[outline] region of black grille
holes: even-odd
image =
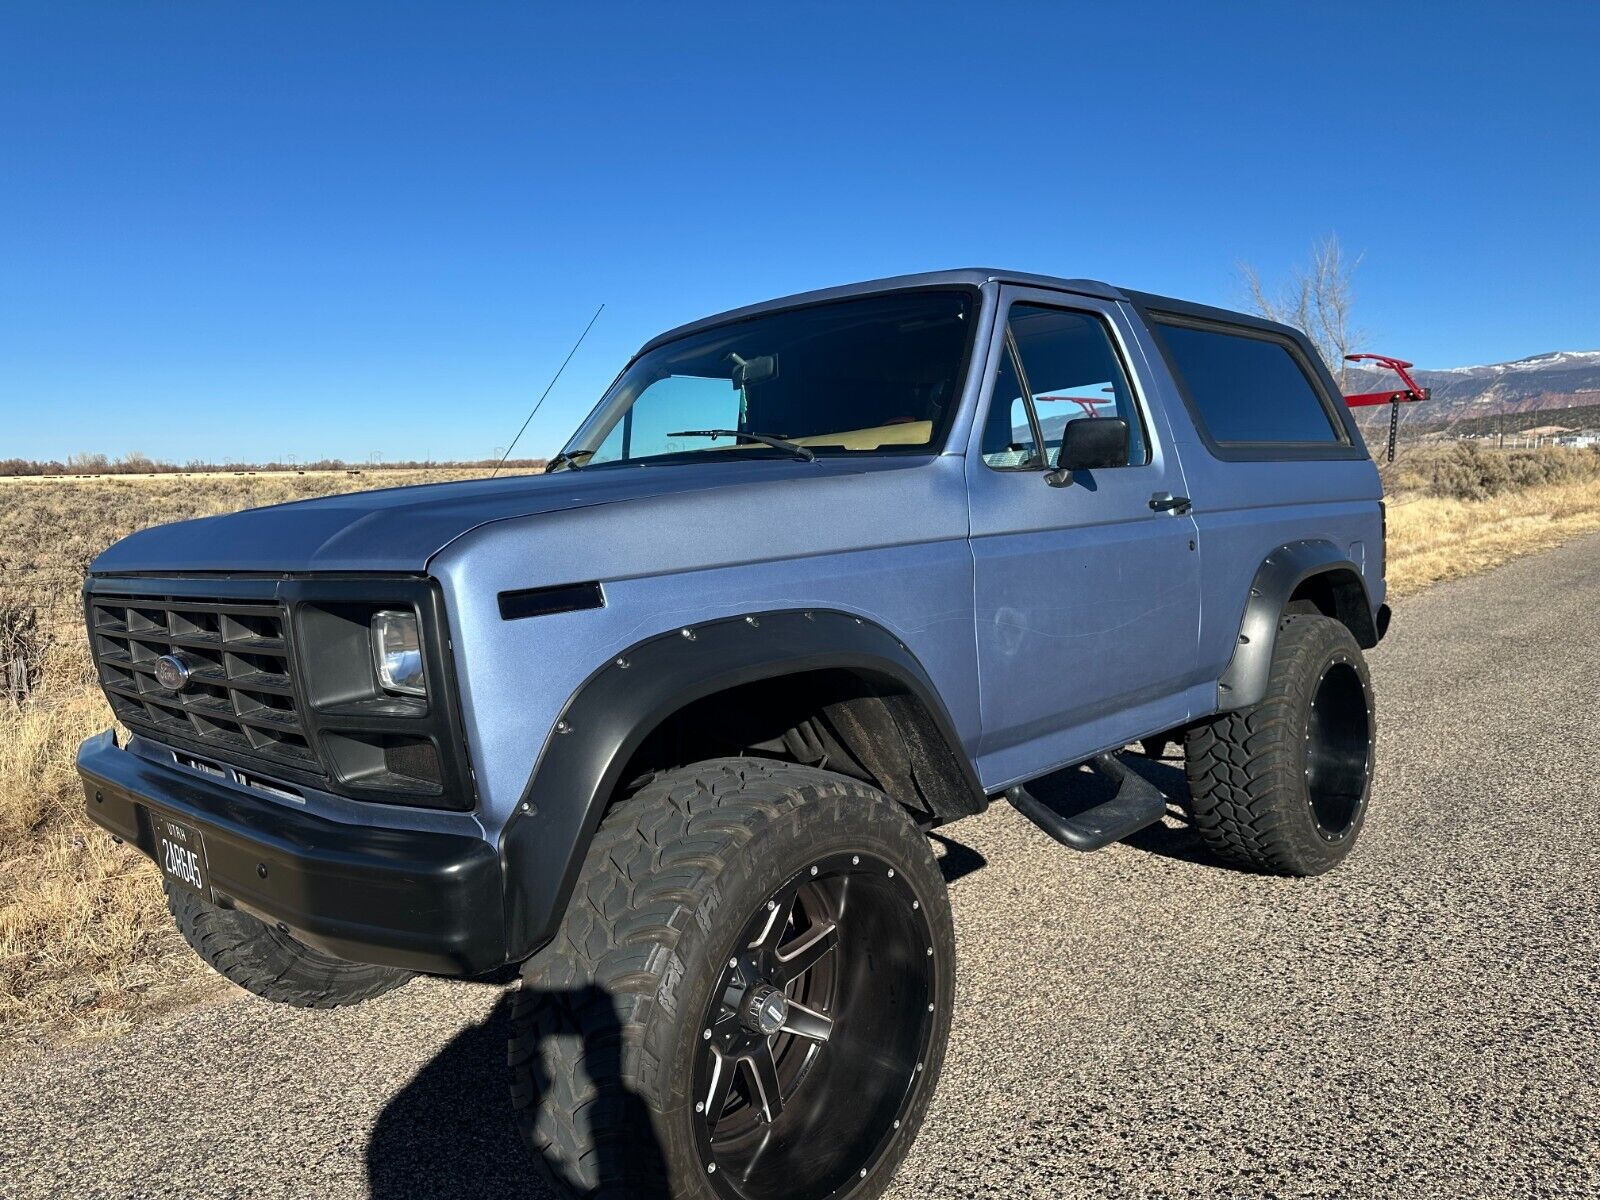
[[[321,775],[323,771],[298,705],[284,608],[276,602],[214,601],[96,594],[90,596],[88,618],[98,677],[118,718],[137,732],[250,756]],[[157,680],[157,661],[167,655],[179,657],[189,668],[189,680],[179,691],[170,690]]]

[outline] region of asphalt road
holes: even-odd
[[[895,1197],[1600,1196],[1600,952],[1600,824],[1595,759],[1600,723],[1600,536],[1401,603],[1392,635],[1373,656],[1382,720],[1381,764],[1365,838],[1346,865],[1320,881],[1271,880],[1212,866],[1177,821],[1093,856],[1062,850],[1005,806],[948,830],[960,956],[959,1004],[946,1074]],[[105,1046],[0,1067],[0,1195],[31,1197],[540,1197],[510,1128],[503,1083],[504,1005],[499,987],[428,980],[359,1009],[324,1015],[280,1009],[240,995],[160,1022]],[[1176,763],[1147,767],[1171,795],[1182,785]]]

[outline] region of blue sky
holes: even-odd
[[[917,269],[983,264],[1090,277],[1222,304],[1239,304],[1238,261],[1278,274],[1330,231],[1366,258],[1358,273],[1359,317],[1378,347],[1432,367],[1498,361],[1559,348],[1600,349],[1600,11],[1593,5],[900,4],[692,5],[88,3],[13,1],[0,12],[0,458],[137,451],[168,458],[480,457],[508,440],[599,302],[608,307],[518,450],[555,449],[635,347],[661,327],[774,294]]]

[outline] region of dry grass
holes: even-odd
[[[192,1000],[221,986],[180,939],[168,918],[156,875],[136,852],[114,843],[82,817],[82,792],[71,764],[78,743],[112,723],[108,709],[93,684],[77,596],[88,562],[109,542],[144,526],[340,491],[467,477],[474,473],[441,470],[345,475],[14,481],[0,489],[0,636],[33,620],[33,630],[0,642],[8,660],[22,650],[42,664],[30,694],[21,702],[8,693],[6,665],[0,662],[0,1044],[13,1048],[47,1037],[75,1039],[114,1033],[135,1018]]]
[[[244,507],[372,486],[460,478],[467,472],[395,472],[372,475],[272,476],[17,482],[0,489],[0,609],[35,611],[38,627],[26,636],[43,663],[40,684],[24,702],[12,701],[0,688],[0,1042],[13,1047],[45,1039],[81,1039],[116,1032],[140,1016],[185,1003],[222,987],[180,940],[167,917],[156,874],[133,850],[115,844],[82,817],[82,794],[71,764],[78,742],[109,724],[108,710],[92,683],[76,596],[87,564],[103,546],[138,527]],[[1391,483],[1411,489],[1391,496],[1389,576],[1395,595],[1484,568],[1600,526],[1600,455],[1518,466],[1482,460],[1471,450],[1404,457],[1391,472]],[[1460,499],[1458,491],[1487,498]]]
[[[81,815],[81,794],[70,766],[76,743],[109,723],[103,701],[89,686],[79,685],[49,702],[31,702],[0,714],[0,869],[0,1030],[13,1044],[50,1030],[74,1037],[115,1031],[140,1011],[155,1011],[192,998],[214,985],[167,920],[160,889],[142,857],[87,825]]]
[[[1600,486],[1590,482],[1539,486],[1478,501],[1426,497],[1400,498],[1390,501],[1388,576],[1392,595],[1403,596],[1439,581],[1466,576],[1520,556],[1555,546],[1576,535],[1600,528]]]

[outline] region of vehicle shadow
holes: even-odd
[[[370,1195],[378,1200],[428,1196],[493,1197],[524,1195],[552,1200],[555,1194],[542,1184],[518,1139],[506,1085],[506,1057],[509,1032],[510,994],[506,994],[482,1022],[461,1031],[390,1100],[378,1118],[368,1142],[366,1160]]]
[[[511,1030],[512,993],[506,992],[483,1022],[461,1031],[389,1101],[376,1122],[365,1151],[369,1188],[373,1200],[417,1200],[424,1197],[500,1200],[509,1195],[535,1200],[559,1200],[558,1193],[544,1180],[518,1134],[508,1087],[507,1048]],[[644,1102],[621,1081],[622,1024],[609,997],[597,1004],[598,989],[546,992],[540,999],[567,1013],[584,1013],[583,1028],[571,1034],[582,1037],[584,1072],[609,1101],[596,1102],[622,1106],[629,1127],[649,1128]],[[648,1198],[665,1194],[659,1185],[627,1187],[626,1181],[659,1180],[666,1174],[662,1157],[653,1146],[643,1154],[603,1140],[597,1149],[599,1178],[624,1184],[615,1194]],[[535,1055],[532,1085],[540,1093],[551,1086]],[[588,1190],[573,1181],[576,1192]]]
[[[1167,820],[1139,831],[1122,840],[1122,844],[1162,857],[1230,870],[1207,851],[1191,824],[1186,809],[1189,793],[1181,757],[1157,758],[1129,751],[1120,757],[1125,766],[1162,792],[1169,802]],[[1027,790],[1062,816],[1075,816],[1111,798],[1115,791],[1115,783],[1085,765],[1064,770],[1030,783]]]
[[[985,856],[975,849],[950,837],[944,833],[928,833],[929,839],[943,850],[937,855],[937,862],[947,886],[987,866],[988,862]]]

